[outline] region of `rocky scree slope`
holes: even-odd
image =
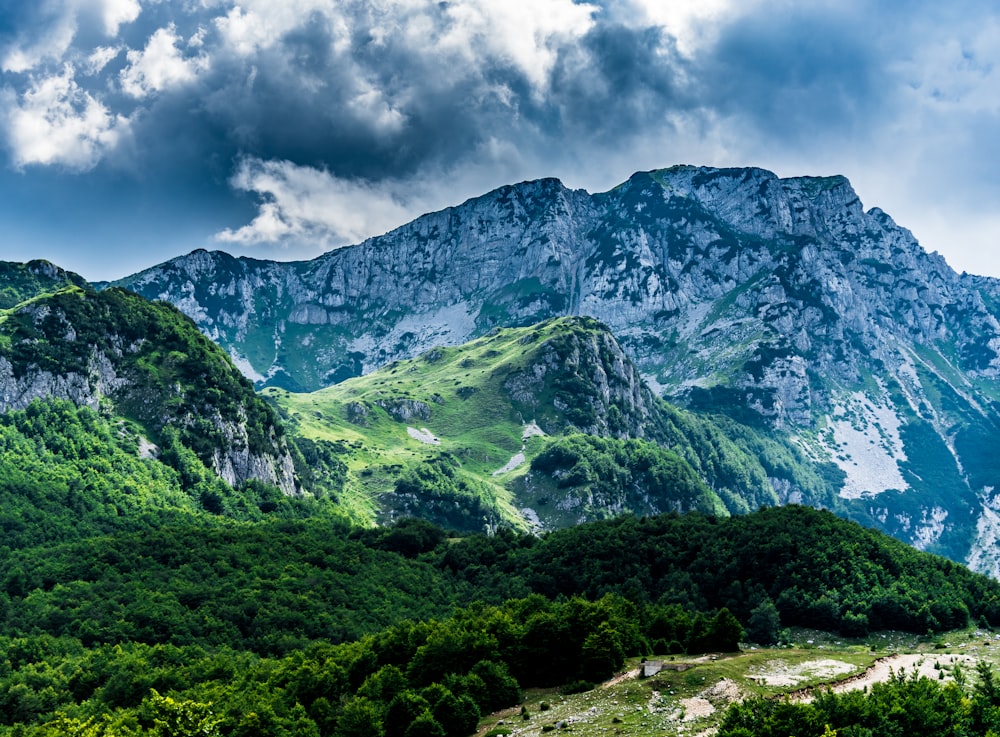
[[[234,487],[254,479],[279,487],[287,494],[297,493],[291,457],[281,428],[267,404],[257,397],[250,382],[232,365],[225,353],[203,336],[188,318],[168,304],[155,304],[118,288],[101,292],[69,286],[53,294],[38,296],[0,314],[0,412],[25,408],[35,399],[58,398],[123,416],[140,424],[156,443],[177,441],[194,451],[205,464]]]
[[[591,195],[549,179],[509,186],[441,212],[424,216],[390,233],[304,263],[276,264],[199,251],[123,280],[127,287],[177,305],[227,349],[255,382],[310,390],[440,345],[455,345],[499,325],[525,325],[558,315],[590,315],[608,326],[657,392],[697,409],[725,413],[746,424],[791,432],[816,459],[835,461],[847,477],[840,492],[856,515],[920,547],[968,561],[977,568],[1000,576],[1000,467],[991,460],[1000,421],[996,409],[1000,339],[998,288],[995,280],[956,274],[939,255],[926,253],[906,230],[877,208],[866,210],[844,177],[782,179],[761,169],[712,169],[686,166],[637,174],[610,192]]]

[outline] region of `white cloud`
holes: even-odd
[[[116,37],[122,25],[135,21],[142,11],[139,0],[44,0],[33,8],[39,19],[37,33],[22,32],[11,46],[4,50],[0,67],[3,71],[19,73],[30,71],[49,61],[59,63],[64,60],[82,26],[96,25],[99,32],[110,38]]]
[[[100,0],[95,4],[98,6],[107,36],[112,37],[116,35],[121,25],[133,22],[138,18],[141,12],[141,6],[139,0]],[[78,0],[81,5],[89,5],[94,4],[85,0]]]
[[[529,79],[538,92],[547,89],[547,81],[561,46],[586,34],[594,26],[594,15],[599,10],[597,6],[564,0],[507,0],[501,3],[490,0],[468,0],[464,2],[448,4],[446,12],[451,22],[445,33],[435,41],[435,49],[456,53],[470,62],[485,55],[511,62]]]
[[[39,80],[19,98],[8,89],[4,94],[6,138],[15,166],[61,164],[71,169],[80,171],[92,168],[108,150],[113,149],[128,130],[129,124],[127,119],[112,114],[106,107],[76,84],[73,66],[66,64],[61,74]]]
[[[375,132],[379,134],[389,134],[399,132],[405,124],[406,120],[405,114],[392,104],[378,88],[360,79],[356,81],[359,89],[353,98],[348,102],[348,106],[360,119],[367,120]]]
[[[909,82],[923,106],[948,109],[953,112],[1000,112],[1000,21],[991,18],[957,34],[953,30],[948,34],[931,33],[915,51],[912,61],[900,65],[900,75]]]
[[[721,22],[738,14],[749,12],[752,7],[760,4],[760,0],[671,0],[667,2],[660,0],[616,0],[608,4],[608,14],[611,19],[632,27],[659,26],[675,39],[681,52],[687,55],[692,55],[712,41]]]
[[[275,45],[289,32],[302,26],[315,16],[327,19],[342,39],[346,38],[347,18],[352,9],[343,7],[350,4],[337,0],[284,0],[278,3],[271,0],[243,0],[230,9],[227,14],[216,19],[215,23],[226,45],[241,56],[248,56]],[[387,4],[397,4],[392,0]]]
[[[95,49],[87,58],[86,73],[92,75],[98,74],[121,52],[121,48],[115,47],[107,47],[103,46]]]
[[[372,182],[349,180],[322,170],[285,161],[266,161],[255,158],[244,158],[230,182],[235,189],[260,195],[257,218],[239,229],[228,229],[216,234],[216,240],[245,246],[278,245],[305,248],[311,251],[334,248],[357,243],[400,226],[424,214],[445,208],[522,178],[538,178],[554,174],[550,166],[537,161],[525,161],[519,148],[509,141],[490,138],[463,160],[459,168],[448,170],[427,169],[410,176]]]
[[[508,64],[518,69],[541,92],[546,88],[548,77],[563,45],[582,36],[593,27],[599,6],[567,0],[464,0],[460,2],[440,3],[435,0],[382,0],[378,2],[336,2],[332,0],[288,0],[278,3],[267,0],[246,0],[215,20],[215,25],[228,48],[240,56],[249,56],[276,45],[288,32],[303,27],[308,20],[318,16],[324,20],[331,35],[331,49],[335,54],[346,50],[354,33],[363,33],[376,45],[404,47],[434,66],[444,81],[473,71],[486,58]]]
[[[142,98],[151,94],[184,85],[194,80],[199,72],[207,66],[207,57],[185,58],[178,47],[183,41],[177,34],[173,25],[157,30],[149,39],[143,51],[130,50],[127,54],[129,66],[122,70],[120,77],[123,91],[136,98]]]
[[[57,61],[61,60],[72,43],[77,31],[75,14],[63,14],[55,17],[39,36],[34,38],[21,38],[4,52],[1,68],[4,72],[23,73],[31,70],[48,60]]]
[[[227,229],[216,235],[218,240],[246,245],[281,242],[309,241],[324,247],[334,247],[357,242],[368,236],[402,224],[412,217],[412,210],[402,203],[389,182],[379,186],[338,178],[325,171],[284,161],[264,161],[257,159],[245,159],[230,182],[237,189],[258,194],[264,199],[257,216],[251,223],[236,230]]]
[[[250,56],[271,43],[275,39],[274,30],[257,13],[249,13],[237,6],[224,16],[217,18],[215,24],[226,46],[242,58]]]

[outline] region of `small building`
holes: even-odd
[[[656,675],[664,668],[664,662],[661,660],[646,660],[641,665],[641,678],[648,678]]]

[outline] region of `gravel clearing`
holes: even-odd
[[[783,687],[794,687],[806,681],[825,680],[830,680],[853,671],[855,667],[843,661],[830,659],[808,661],[795,665],[779,660],[768,661],[762,669],[750,672],[747,677],[765,685]]]

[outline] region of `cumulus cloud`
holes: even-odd
[[[232,180],[232,185],[239,190],[255,193],[262,198],[258,214],[252,222],[236,230],[226,229],[217,235],[218,240],[231,243],[250,244],[282,242],[299,244],[307,242],[329,248],[356,242],[373,233],[382,232],[407,221],[412,211],[403,204],[392,183],[375,186],[369,183],[343,180],[326,171],[285,161],[265,161],[249,158],[242,162]]]
[[[107,149],[113,148],[128,130],[128,120],[114,114],[77,85],[72,65],[66,64],[60,74],[39,80],[19,99],[8,91],[4,95],[7,141],[15,166],[59,164],[74,170],[88,170],[96,164]]]
[[[594,16],[599,10],[597,5],[560,0],[541,2],[534,0],[511,0],[501,3],[484,0],[472,0],[464,3],[450,3],[445,6],[446,21],[444,29],[434,47],[474,63],[484,56],[510,63],[519,70],[538,94],[547,91],[551,72],[557,61],[561,49],[584,36],[595,25]]]
[[[36,68],[47,61],[62,62],[78,34],[93,29],[107,37],[115,37],[122,25],[136,21],[141,11],[139,0],[42,0],[37,3],[17,3],[21,8],[9,14],[5,8],[0,7],[8,17],[13,16],[18,19],[18,31],[12,41],[6,45],[0,67],[6,72],[25,72]]]
[[[128,66],[121,72],[120,79],[123,91],[135,98],[141,98],[153,93],[181,86],[195,79],[199,71],[205,68],[207,61],[203,58],[185,58],[179,46],[183,40],[177,34],[175,29],[172,25],[158,30],[150,37],[143,51],[131,50],[127,52]]]
[[[114,59],[121,53],[121,49],[117,47],[99,46],[90,53],[86,60],[86,73],[92,75],[98,74]]]
[[[324,169],[297,165],[288,161],[262,160],[248,156],[240,162],[230,183],[235,189],[254,195],[257,201],[257,215],[251,222],[238,228],[225,229],[215,234],[216,241],[251,247],[276,244],[287,249],[305,247],[312,252],[358,243],[368,237],[387,232],[425,213],[441,209],[510,182],[525,168],[518,148],[510,142],[491,138],[460,169],[423,171],[410,176],[389,177],[374,181],[341,178]]]
[[[76,34],[76,24],[74,15],[65,14],[52,18],[50,23],[35,34],[26,34],[5,48],[0,68],[5,72],[21,73],[29,71],[47,60],[60,61],[69,48]]]
[[[78,0],[80,7],[92,7],[98,12],[103,23],[106,35],[114,37],[121,25],[135,21],[140,14],[141,8],[139,0],[97,0],[97,2],[86,2]]]

